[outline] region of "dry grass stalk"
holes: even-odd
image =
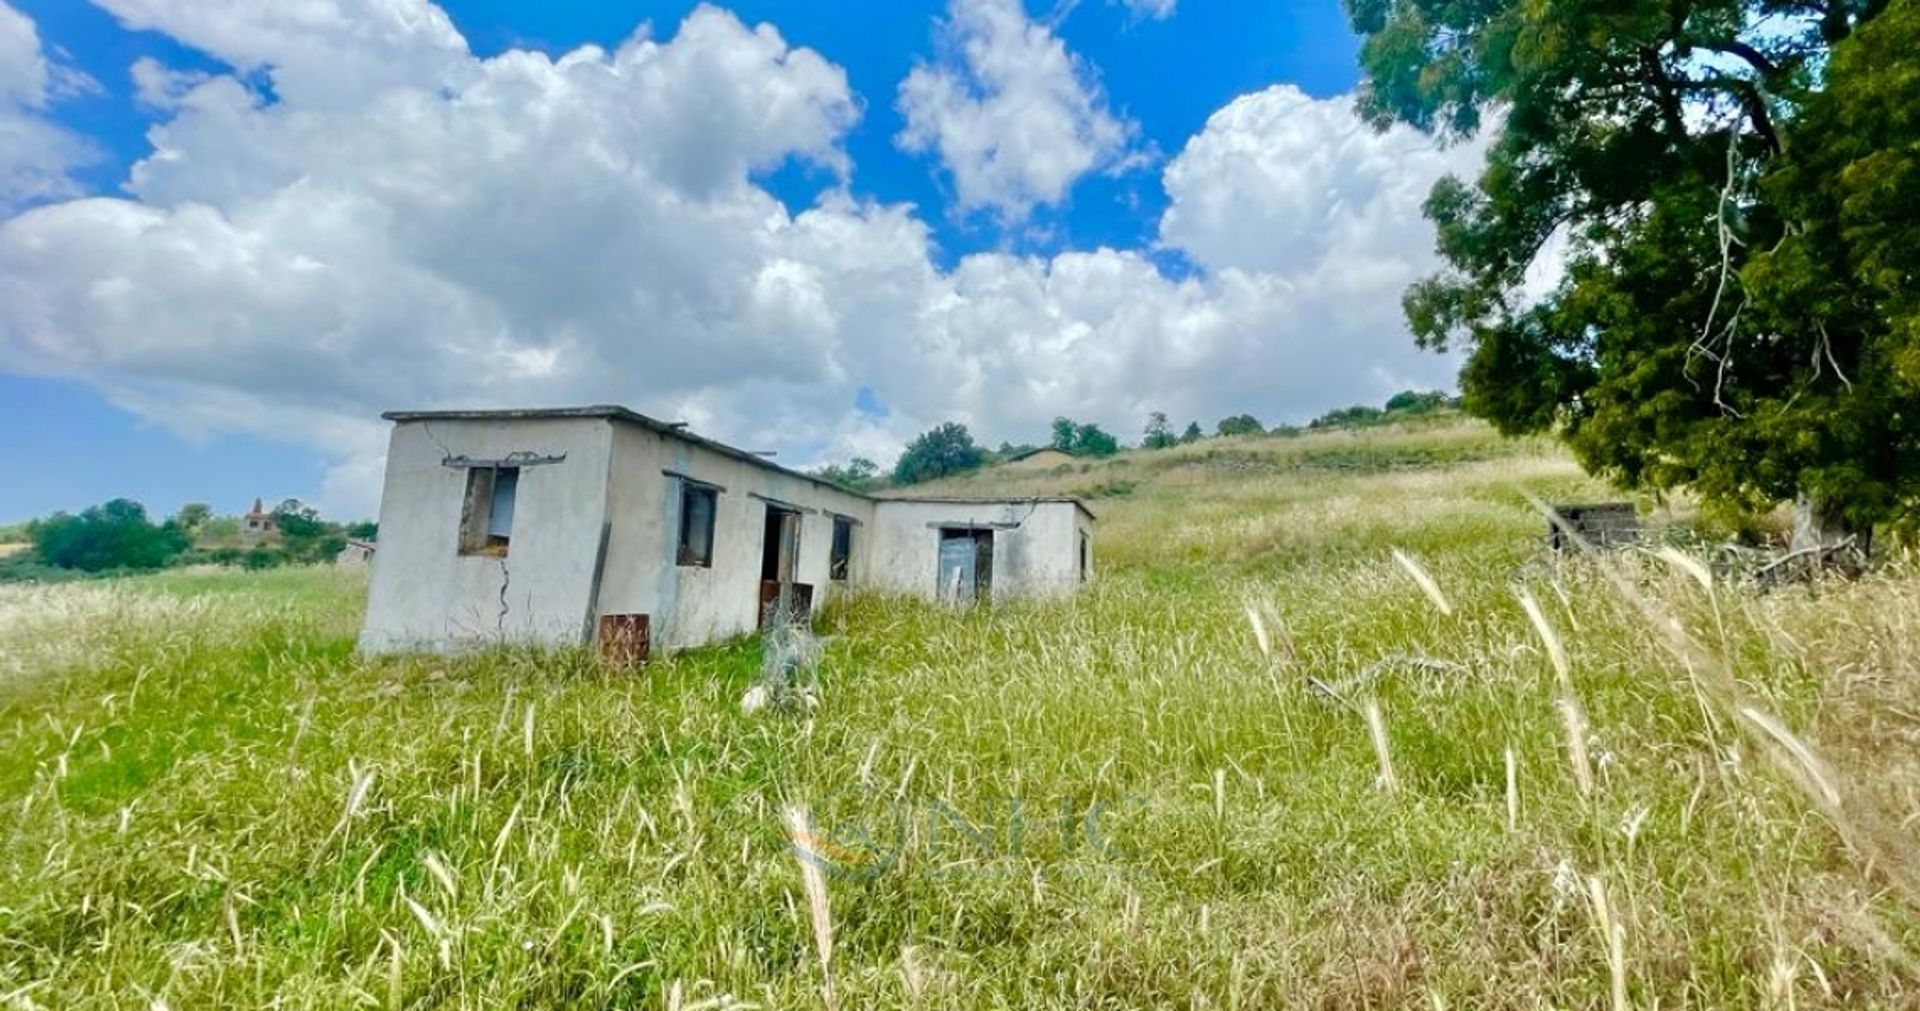
[[[1517,831],[1519,811],[1519,797],[1517,785],[1517,756],[1512,746],[1507,746],[1504,752],[1507,829],[1509,833]]]
[[[1610,1000],[1612,1011],[1629,1011],[1626,962],[1625,957],[1625,926],[1616,920],[1603,883],[1597,874],[1587,877],[1588,897],[1596,928],[1601,933],[1606,949],[1610,981]]]
[[[1863,872],[1885,874],[1911,906],[1920,909],[1920,864],[1909,836],[1899,822],[1872,802],[1848,792],[1826,769],[1830,768],[1809,744],[1785,731],[1785,725],[1752,700],[1735,673],[1729,656],[1707,649],[1670,608],[1656,601],[1634,584],[1619,561],[1596,556],[1599,571],[1622,597],[1639,612],[1648,625],[1660,633],[1667,648],[1693,678],[1697,690],[1739,725],[1748,739],[1822,810],[1857,856]],[[1555,523],[1561,522],[1551,508],[1530,495],[1529,501]],[[1680,566],[1698,581],[1699,566]],[[1719,602],[1710,594],[1710,600],[1719,621]]]
[[[1273,654],[1271,640],[1258,609],[1249,601],[1245,606],[1245,613],[1254,635],[1258,647],[1263,657],[1271,661]]]
[[[1562,692],[1570,695],[1573,691],[1568,656],[1559,637],[1550,625],[1537,601],[1525,587],[1519,587],[1515,592],[1536,633],[1546,650]]]
[[[1839,815],[1843,797],[1832,771],[1810,744],[1790,731],[1778,718],[1751,705],[1743,705],[1738,710],[1738,715],[1764,733],[1794,760],[1785,770],[1830,813]]]
[[[1394,548],[1391,553],[1394,559],[1442,614],[1451,617],[1454,613],[1453,606],[1429,573],[1415,558],[1398,548]]]
[[[1582,796],[1590,796],[1594,789],[1594,776],[1587,746],[1588,720],[1572,683],[1570,662],[1563,643],[1547,619],[1536,599],[1525,587],[1517,587],[1515,593],[1535,632],[1546,651],[1555,674],[1560,693],[1557,703],[1562,719],[1570,765]]]
[[[1595,786],[1594,776],[1587,746],[1588,722],[1583,708],[1574,696],[1567,694],[1558,699],[1557,707],[1560,711],[1565,732],[1568,755],[1576,783],[1582,796],[1591,796]]]
[[[908,945],[901,948],[900,967],[903,982],[910,1002],[917,1005],[923,1001],[927,986],[926,972],[918,963],[915,946]]]
[[[1369,699],[1365,706],[1365,713],[1379,768],[1378,781],[1381,788],[1389,794],[1398,792],[1399,784],[1393,765],[1387,733],[1381,708],[1377,700]]]
[[[790,805],[784,809],[785,826],[799,866],[817,951],[822,970],[824,1004],[829,1011],[837,1011],[831,964],[833,951],[833,928],[824,873],[816,861],[807,857],[811,818],[806,809],[799,805]]]

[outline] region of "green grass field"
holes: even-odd
[[[1557,502],[1610,496],[1545,442],[1505,442],[1470,424],[1217,441],[1040,475],[969,477],[947,490],[1083,493],[1100,515],[1096,586],[1075,600],[951,613],[926,604],[863,598],[828,612],[816,706],[743,713],[761,658],[753,640],[692,652],[625,674],[601,672],[587,655],[504,651],[455,659],[357,660],[352,653],[364,586],[333,570],[183,573],[110,583],[0,589],[0,1006],[55,1008],[821,1008],[840,1008],[1901,1007],[1916,1002],[1915,814],[1920,783],[1920,568],[1896,556],[1863,581],[1755,592],[1641,551],[1607,562],[1546,560],[1529,494]],[[814,864],[797,859],[781,819],[790,803],[812,812]],[[802,868],[826,864],[824,910],[809,901]]]

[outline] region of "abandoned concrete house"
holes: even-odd
[[[266,539],[277,533],[277,526],[273,515],[264,509],[262,499],[256,497],[251,509],[242,516],[240,536],[243,541],[256,542]]]
[[[393,422],[361,648],[369,652],[445,650],[497,642],[614,647],[627,657],[693,646],[753,630],[781,610],[803,617],[835,595],[857,587],[961,603],[987,598],[1071,593],[1091,578],[1093,513],[1075,498],[877,498],[858,494],[624,408],[598,406],[547,410],[399,411],[382,415]]]

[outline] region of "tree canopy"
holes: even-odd
[[[1180,440],[1174,433],[1167,415],[1163,412],[1155,411],[1150,413],[1144,431],[1142,447],[1148,449],[1159,449],[1166,448],[1179,444]]]
[[[275,528],[280,534],[281,542],[289,560],[298,563],[311,563],[331,560],[346,546],[347,534],[339,525],[322,520],[316,510],[295,499],[287,499],[272,511]]]
[[[865,493],[877,489],[882,483],[878,465],[872,460],[862,457],[853,457],[846,465],[833,464],[822,467],[812,472],[814,476],[851,491]]]
[[[1265,434],[1264,426],[1249,413],[1224,418],[1218,422],[1216,429],[1218,436],[1228,436]]]
[[[49,566],[93,572],[116,569],[155,570],[166,566],[189,547],[189,537],[174,523],[153,524],[141,503],[126,499],[116,499],[86,509],[77,515],[61,512],[30,524],[28,532],[38,559]]]
[[[1052,446],[1068,452],[1091,456],[1108,456],[1117,453],[1120,448],[1119,440],[1093,423],[1078,423],[1067,417],[1057,417],[1052,424]]]
[[[1405,310],[1423,347],[1468,350],[1460,381],[1466,408],[1511,434],[1557,428],[1587,468],[1635,487],[1696,489],[1713,507],[1744,513],[1801,495],[1819,504],[1823,522],[1858,530],[1911,513],[1920,481],[1920,225],[1920,7],[1907,0],[1347,0],[1354,27],[1364,36],[1361,111],[1380,127],[1398,121],[1455,140],[1492,132],[1486,169],[1476,182],[1442,179],[1426,204],[1446,268],[1409,289]],[[1525,283],[1542,250],[1560,248],[1566,270],[1557,287],[1542,297]]]
[[[976,445],[966,426],[956,422],[946,422],[922,434],[910,443],[897,462],[893,474],[893,482],[900,485],[913,484],[975,469],[981,466],[986,458],[985,451]]]

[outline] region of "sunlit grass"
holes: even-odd
[[[362,588],[345,573],[193,574],[40,589],[0,588],[0,1004],[46,1007],[824,1007],[829,980],[838,1007],[1593,1007],[1900,1006],[1909,1003],[1920,924],[1902,893],[1900,858],[1866,860],[1888,820],[1902,842],[1920,778],[1920,575],[1902,559],[1862,583],[1755,594],[1631,554],[1619,574],[1736,678],[1739,693],[1818,754],[1845,803],[1830,811],[1702,688],[1671,640],[1596,564],[1542,559],[1543,522],[1524,495],[1563,500],[1607,495],[1543,443],[1504,443],[1472,425],[1409,432],[1210,443],[1059,474],[973,477],[967,489],[1035,493],[1127,480],[1128,490],[1099,499],[1098,582],[1078,599],[955,612],[913,602],[861,598],[829,612],[817,708],[744,714],[739,702],[760,669],[752,641],[690,652],[629,675],[603,673],[585,655],[504,651],[452,659],[357,660],[351,653]],[[822,895],[809,895],[782,811],[800,805],[838,854]]]

